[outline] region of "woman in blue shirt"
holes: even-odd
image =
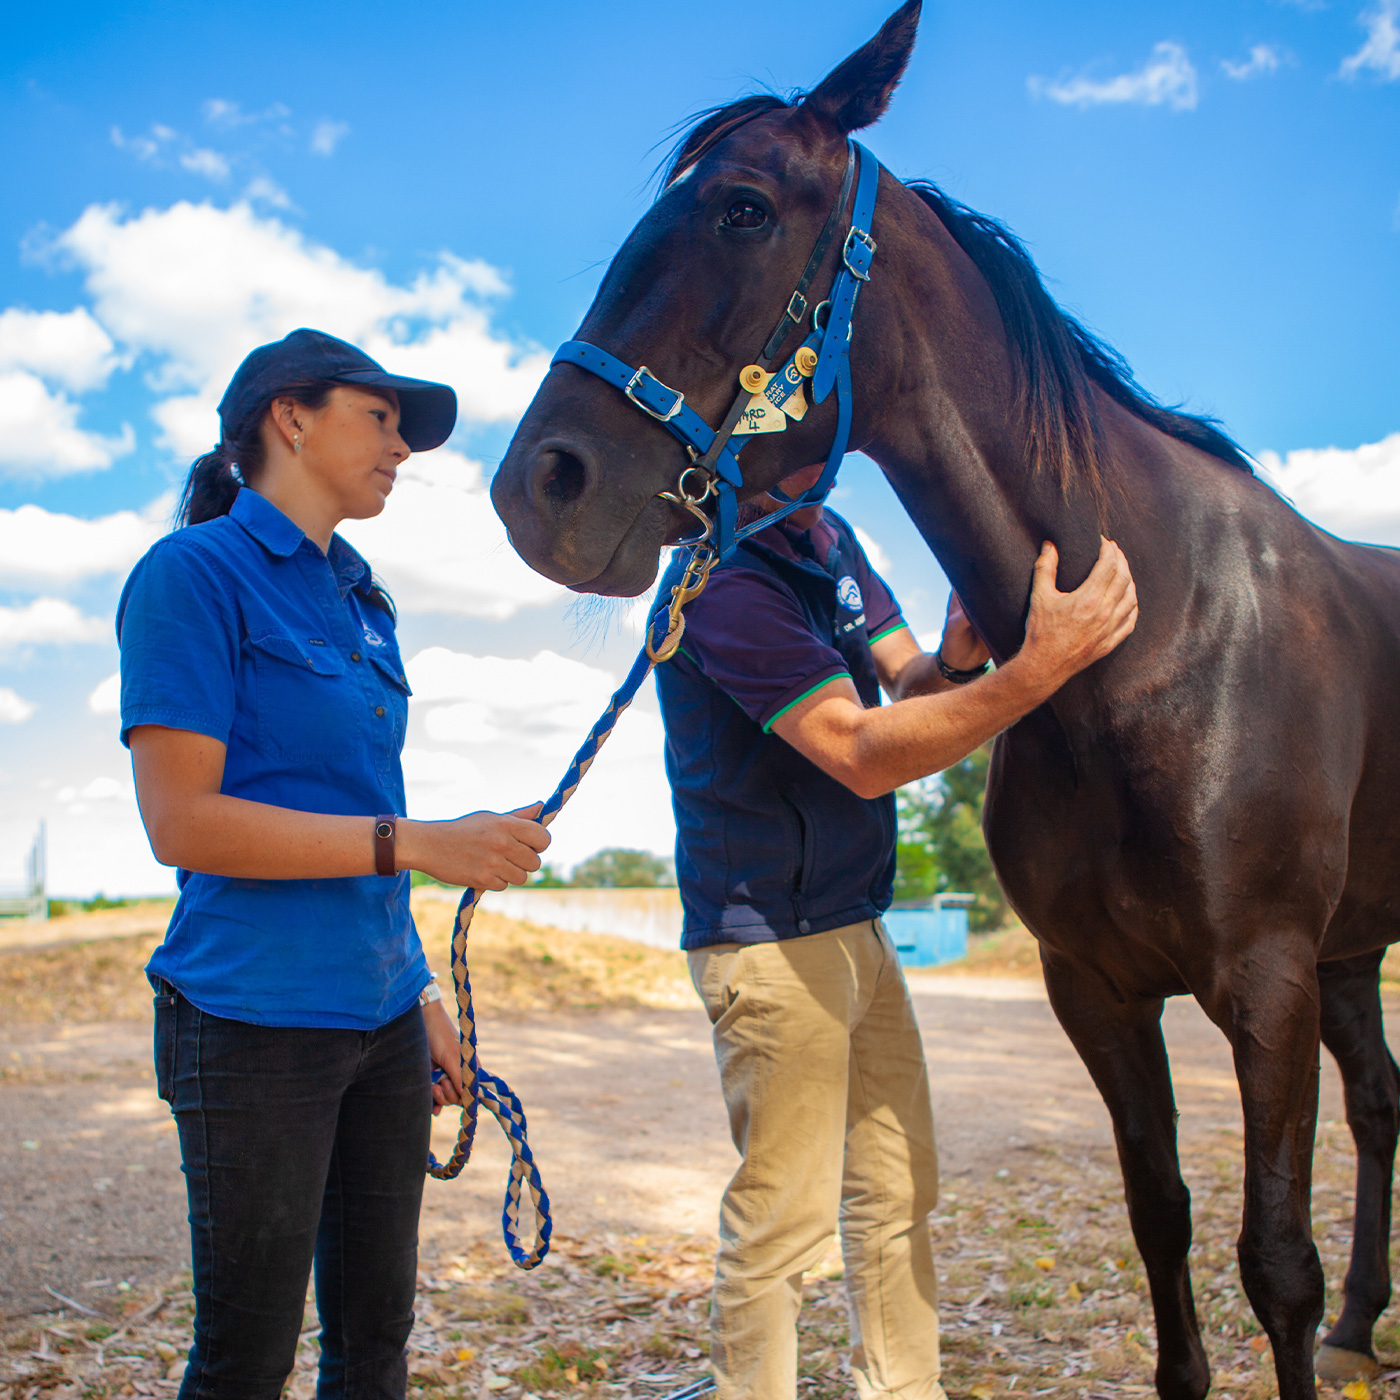
[[[496,890],[524,882],[550,839],[530,809],[437,822],[406,821],[401,762],[409,698],[391,604],[361,557],[334,532],[341,521],[378,515],[409,452],[440,446],[456,421],[451,388],[388,374],[360,350],[316,331],[300,330],[246,358],[220,404],[221,444],[192,467],[176,528],[135,566],[119,602],[123,740],[130,745],[141,812],[157,859],[178,867],[179,904],[147,971],[156,990],[156,1079],[177,1120],[190,1203],[197,1317],[182,1400],[277,1398],[293,1365],[312,1263],[322,1331],[319,1397],[403,1397],[416,1275],[416,1235],[432,1111],[461,1094],[457,1030],[438,997],[409,912],[409,871],[416,868],[447,883]],[[432,1063],[446,1071],[441,1085],[430,1084]]]

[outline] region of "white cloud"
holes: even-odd
[[[65,786],[56,793],[56,800],[66,805],[79,801],[85,802],[118,800],[125,801],[134,801],[134,790],[130,781],[106,776],[98,776],[80,788],[74,785]]]
[[[220,182],[227,179],[230,172],[229,160],[220,153],[207,148],[193,148],[180,155],[180,165],[185,169],[215,182]]]
[[[1249,51],[1248,57],[1242,61],[1225,59],[1220,62],[1223,70],[1232,80],[1245,81],[1260,76],[1275,73],[1283,63],[1283,56],[1277,47],[1266,44],[1255,44]]]
[[[98,715],[117,715],[120,711],[120,673],[119,671],[101,681],[88,696],[88,708],[91,713]]]
[[[109,623],[82,614],[73,604],[61,599],[42,597],[16,608],[0,606],[0,649],[35,643],[61,644],[94,641],[112,636]]]
[[[854,532],[871,565],[879,575],[887,578],[892,566],[888,555],[874,538],[859,526],[854,526]]]
[[[25,370],[78,393],[102,387],[119,361],[111,337],[84,307],[66,312],[37,312],[11,307],[0,312],[0,371]]]
[[[1360,17],[1367,31],[1367,38],[1359,50],[1345,59],[1340,66],[1340,76],[1354,79],[1364,70],[1372,70],[1384,80],[1400,80],[1400,0],[1377,0]]]
[[[619,680],[611,672],[546,650],[529,659],[477,657],[435,646],[420,652],[406,663],[412,689],[411,726],[421,725],[434,749],[409,748],[405,753],[410,813],[423,817],[440,817],[477,809],[509,810],[547,797],[559,781],[570,758],[601,713]],[[546,859],[568,864],[605,845],[624,845],[668,852],[675,836],[663,761],[664,733],[649,691],[623,715],[553,832],[557,843]]]
[[[27,720],[35,713],[37,705],[21,697],[12,689],[0,687],[0,723],[19,724]]]
[[[176,136],[169,128],[158,126],[152,128],[153,133],[151,137],[142,136],[126,137],[120,127],[114,125],[110,130],[110,138],[114,146],[122,150],[128,151],[138,159],[147,162],[152,162],[160,155],[162,144]]]
[[[97,575],[126,572],[165,531],[172,506],[172,497],[162,496],[142,513],[127,510],[92,519],[51,512],[30,503],[12,510],[0,509],[0,578],[27,580],[73,580]]]
[[[114,459],[133,450],[134,436],[128,424],[114,437],[91,433],[78,427],[79,408],[64,393],[51,391],[39,377],[26,371],[0,372],[0,472],[16,475],[55,476],[108,467]]]
[[[503,619],[528,606],[543,606],[566,596],[567,591],[531,570],[510,547],[504,528],[491,505],[481,465],[453,451],[442,449],[408,458],[383,513],[371,520],[345,522],[339,530],[384,578],[398,606],[405,612],[438,612]]]
[[[361,345],[391,369],[445,379],[457,389],[463,420],[505,423],[523,412],[548,366],[546,353],[510,342],[493,331],[483,299],[503,291],[501,276],[485,263],[441,255],[435,267],[406,285],[392,283],[378,270],[360,267],[243,202],[229,208],[183,202],[128,217],[114,206],[91,206],[53,245],[83,269],[97,317],[123,347],[158,358],[151,385],[166,398],[153,412],[169,448],[183,458],[205,451],[218,434],[214,408],[233,370],[250,349],[308,324]]]
[[[1137,70],[1104,79],[1095,79],[1083,74],[1051,81],[1037,76],[1028,79],[1028,88],[1033,96],[1044,97],[1061,104],[1083,107],[1118,104],[1166,105],[1177,111],[1196,108],[1198,96],[1196,71],[1183,45],[1172,41],[1164,41],[1155,45],[1150,58]]]
[[[1340,537],[1400,546],[1400,431],[1377,442],[1353,448],[1296,449],[1284,456],[1268,451],[1258,454],[1263,476],[1311,520]]]
[[[348,123],[323,119],[314,127],[310,141],[310,149],[312,153],[325,157],[331,156],[339,143],[351,131]]]
[[[243,110],[239,102],[215,97],[205,102],[202,109],[206,123],[223,130],[230,130],[253,124],[282,121],[291,115],[290,109],[280,103],[274,103],[262,111],[250,113]]]
[[[249,182],[243,194],[244,200],[261,202],[273,208],[290,211],[294,206],[290,196],[274,181],[264,176],[257,176]]]

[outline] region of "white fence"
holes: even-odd
[[[654,888],[596,889],[514,889],[486,894],[480,907],[516,920],[568,931],[614,936],[672,951],[680,946],[682,911],[678,889],[671,887]],[[457,902],[461,892],[424,886],[414,893]]]

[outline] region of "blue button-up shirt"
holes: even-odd
[[[209,735],[227,746],[221,791],[227,795],[308,812],[367,816],[406,812],[401,762],[409,692],[390,614],[370,600],[369,566],[337,535],[326,553],[256,491],[243,489],[227,516],[176,531],[155,544],[129,576],[118,607],[123,743],[134,726],[153,724]],[[270,1026],[375,1028],[410,1009],[429,976],[409,907],[409,874],[313,880],[241,879],[180,870],[180,897],[164,942],[149,962],[148,975],[167,980],[200,1009],[218,1016]]]

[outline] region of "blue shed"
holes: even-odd
[[[969,893],[946,892],[928,898],[896,902],[882,917],[899,955],[901,965],[908,967],[928,967],[955,961],[967,955],[968,911],[977,898]]]

